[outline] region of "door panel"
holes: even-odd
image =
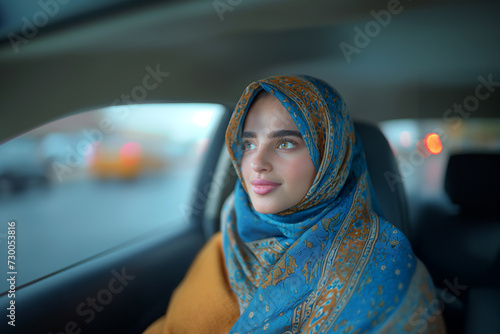
[[[192,260],[204,242],[202,232],[193,226],[186,226],[176,232],[162,228],[129,243],[23,287],[18,287],[16,294],[16,324],[15,329],[2,320],[2,333],[102,333],[132,333],[141,331],[157,318],[164,314],[171,294],[182,278]],[[2,295],[0,300],[3,310],[7,308],[9,300],[7,295]]]

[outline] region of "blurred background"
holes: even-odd
[[[51,122],[0,145],[0,221],[16,220],[17,224],[19,285],[74,264],[146,233],[161,225],[172,224],[172,229],[178,227],[179,222],[187,224],[194,183],[205,151],[225,109],[222,105],[210,104],[182,103],[116,106],[79,113]]]

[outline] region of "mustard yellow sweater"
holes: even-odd
[[[220,232],[211,238],[198,254],[183,280],[173,293],[165,316],[160,318],[147,328],[144,334],[158,334],[205,333],[209,334],[228,333],[232,326],[239,317],[239,309],[236,295],[232,292],[228,280],[222,251],[221,236]]]

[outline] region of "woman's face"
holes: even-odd
[[[243,129],[243,153],[241,168],[244,182],[254,208],[258,212],[265,214],[273,214],[287,209],[299,203],[304,197],[310,188],[316,175],[315,169],[305,144],[297,127],[289,114],[280,102],[272,95],[266,95],[252,103],[246,117]]]

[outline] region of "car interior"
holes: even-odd
[[[448,333],[500,333],[500,123],[500,2],[492,0],[474,1],[339,1],[147,0],[77,1],[57,0],[12,2],[0,0],[0,241],[3,260],[8,254],[7,222],[15,221],[19,268],[12,297],[12,284],[0,284],[1,333],[140,333],[165,313],[171,295],[204,243],[219,230],[221,208],[234,187],[236,176],[225,146],[225,131],[235,104],[247,84],[258,79],[279,74],[308,74],[327,81],[343,95],[364,149],[370,177],[383,216],[408,236],[414,251],[430,272],[437,290],[433,310],[443,314]],[[99,125],[105,139],[115,134],[103,115],[96,124],[81,116],[92,110],[150,104],[175,104],[214,103],[223,110],[205,141],[199,141],[193,150],[202,157],[191,162],[195,172],[189,191],[186,219],[170,209],[160,210],[146,199],[139,217],[120,214],[119,209],[103,206],[97,214],[101,220],[89,225],[86,244],[115,239],[103,227],[112,216],[126,224],[145,226],[142,232],[98,250],[27,279],[20,263],[36,263],[41,267],[52,262],[26,241],[33,225],[48,226],[38,238],[37,247],[53,248],[58,239],[78,238],[79,232],[57,213],[65,208],[56,201],[30,221],[24,221],[16,212],[29,212],[45,193],[29,190],[57,183],[54,159],[48,164],[50,179],[15,191],[7,185],[40,173],[40,168],[20,168],[34,163],[20,158],[17,166],[10,163],[17,148],[9,145],[43,127],[45,132],[76,132]],[[160,192],[181,193],[179,186],[153,182],[151,187]],[[79,253],[78,247],[65,245],[53,252],[55,258]],[[72,215],[84,217],[93,205],[79,203]],[[439,134],[439,151],[434,153],[428,135]],[[9,307],[15,300],[15,326],[9,323]],[[122,183],[133,193],[138,182],[125,179]],[[148,228],[145,221],[154,219],[166,222]],[[104,203],[100,189],[88,195]],[[69,182],[64,196],[71,198],[73,189]],[[410,146],[404,143],[403,132],[412,137]],[[182,154],[171,149],[172,161]],[[170,137],[182,137],[184,128]],[[2,191],[2,176],[9,191]],[[79,183],[88,182],[75,173]]]

